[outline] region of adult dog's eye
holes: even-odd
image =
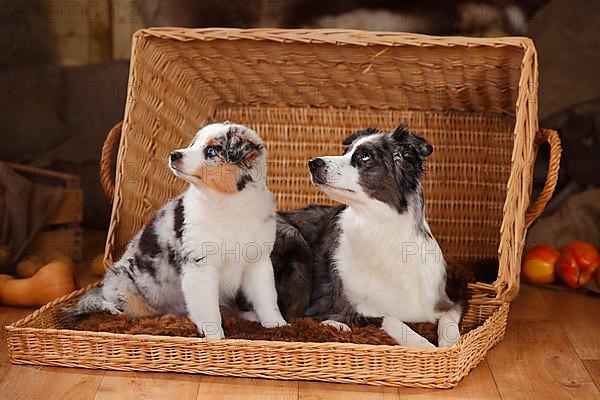
[[[217,155],[217,151],[215,147],[213,146],[208,146],[206,150],[206,155],[208,158],[212,158],[216,156]]]
[[[397,160],[401,160],[405,159],[410,158],[410,154],[407,150],[403,149],[397,152],[394,152],[394,159]]]
[[[363,162],[366,162],[370,160],[371,159],[370,155],[366,152],[364,152],[359,155],[359,159]]]

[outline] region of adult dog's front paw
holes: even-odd
[[[287,326],[291,325],[284,320],[282,318],[281,320],[273,321],[265,321],[261,322],[261,325],[266,328],[270,328],[268,329],[274,328],[286,326]]]
[[[451,347],[459,342],[461,337],[458,323],[451,321],[445,321],[440,319],[438,326],[438,347],[442,348]]]
[[[414,343],[408,347],[420,348],[425,349],[434,349],[437,347],[429,341],[425,339],[424,340],[417,343]]]
[[[351,332],[351,328],[346,324],[345,323],[333,320],[325,320],[320,323],[323,325],[329,326],[335,328],[340,331],[347,332]]]
[[[451,347],[456,344],[460,341],[460,336],[458,335],[459,336],[454,336],[450,338],[442,337],[441,336],[438,340],[438,347],[440,348],[444,348]]]

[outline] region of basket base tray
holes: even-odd
[[[321,343],[287,342],[229,339],[214,341],[198,338],[121,334],[61,329],[60,309],[73,303],[85,290],[81,290],[48,305],[19,321],[6,327],[10,359],[12,363],[126,371],[174,372],[226,376],[295,380],[311,380],[344,383],[354,383],[383,386],[399,386],[437,388],[452,388],[476,366],[490,349],[501,340],[505,332],[509,305],[504,302],[478,327],[464,335],[460,343],[451,348],[432,350],[411,349],[399,346],[354,344],[350,343]]]

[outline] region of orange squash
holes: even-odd
[[[27,278],[31,277],[44,266],[45,263],[37,256],[28,256],[19,261],[16,267],[16,272],[18,277],[23,278]]]
[[[102,253],[96,256],[91,262],[90,260],[90,268],[93,273],[97,276],[103,276],[105,273],[104,258],[104,254]]]
[[[73,265],[62,261],[58,261],[47,264],[31,277],[24,279],[16,279],[7,275],[0,275],[0,304],[12,306],[20,306],[24,307],[41,306],[55,299],[72,292],[75,288]]]

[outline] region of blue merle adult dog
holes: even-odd
[[[339,206],[313,206],[279,214],[277,241],[273,254],[280,306],[288,319],[293,316],[309,316],[342,329],[349,329],[348,324],[380,326],[401,345],[416,347],[434,347],[431,343],[407,326],[410,322],[438,323],[438,346],[443,347],[451,346],[460,340],[458,324],[461,318],[463,299],[450,299],[447,293],[447,264],[424,216],[425,206],[421,184],[425,160],[433,151],[432,146],[423,138],[411,132],[406,126],[401,125],[390,132],[384,133],[372,128],[357,131],[344,140],[344,155],[319,157],[309,160],[309,166],[312,182],[332,199],[344,204]]]

